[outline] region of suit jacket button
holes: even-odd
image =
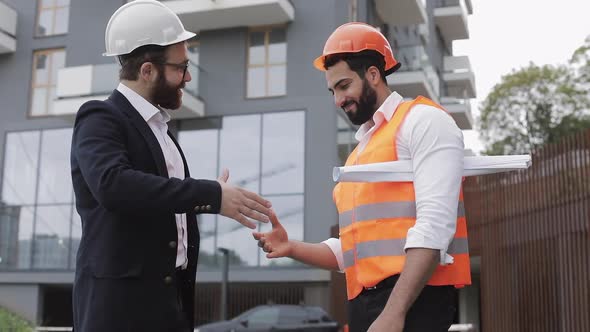
[[[177,248],[177,242],[175,241],[170,241],[169,243],[169,247],[173,249]]]
[[[167,284],[171,284],[172,282],[172,278],[171,276],[167,276],[164,278],[164,282]]]
[[[206,208],[207,211],[211,211],[212,208],[211,205],[207,205]]]
[[[200,208],[200,206],[197,206],[193,209],[197,212],[199,212]]]

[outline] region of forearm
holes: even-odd
[[[406,261],[402,272],[393,290],[383,311],[384,314],[390,316],[405,316],[409,309],[416,299],[434,272],[440,260],[439,257],[440,255],[439,250],[420,248],[407,249],[406,256]]]
[[[309,243],[290,240],[291,249],[289,255],[289,257],[306,264],[330,270],[339,270],[337,260],[329,246],[323,243]]]

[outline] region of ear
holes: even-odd
[[[156,69],[154,65],[150,62],[146,62],[141,65],[139,73],[139,78],[144,81],[150,82],[154,81],[158,74]]]
[[[365,74],[365,77],[368,82],[373,86],[374,86],[378,85],[381,80],[381,76],[379,71],[377,67],[373,66],[372,66],[367,69],[367,70]]]

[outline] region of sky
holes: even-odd
[[[551,64],[564,64],[577,48],[582,45],[586,36],[590,35],[590,0],[472,0],[473,14],[468,16],[469,40],[458,40],[453,42],[453,55],[465,55],[469,56],[476,83],[477,98],[472,101],[472,111],[475,122],[479,114],[479,107],[494,85],[500,82],[501,76],[509,73],[514,69],[525,67],[531,62],[538,65]],[[464,131],[465,146],[477,153],[484,149],[475,130]]]

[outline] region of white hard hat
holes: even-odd
[[[130,53],[137,48],[149,44],[165,46],[185,41],[195,36],[196,34],[185,30],[183,24],[175,13],[167,7],[158,1],[152,0],[137,0],[128,3],[120,7],[111,17],[107,25],[105,33],[105,39],[106,51],[102,56],[116,56]]]

